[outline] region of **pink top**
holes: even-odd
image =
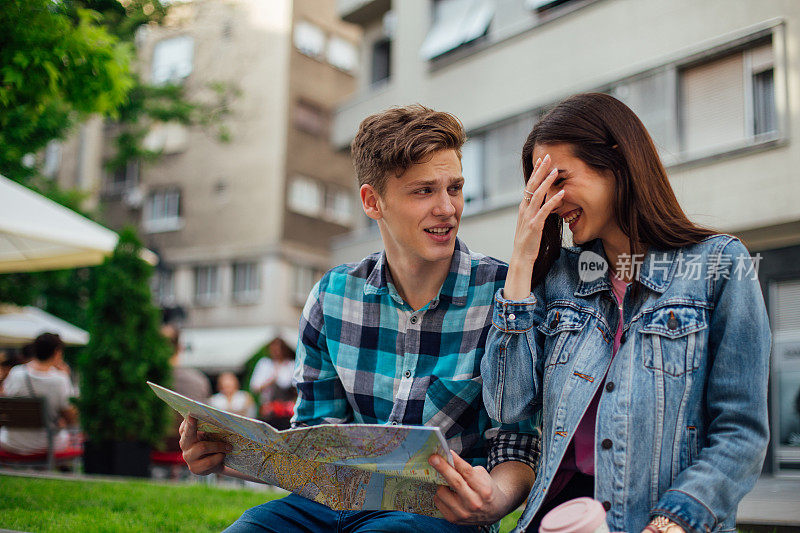
[[[598,403],[604,387],[605,375],[588,407],[575,432],[574,437],[568,448],[551,485],[548,495],[548,499],[555,496],[565,487],[576,471],[589,475],[594,475],[594,438]],[[628,284],[617,277],[614,273],[610,272],[610,280],[612,284],[612,291],[618,303],[619,317],[618,327],[615,334],[612,350],[612,360],[620,346],[623,327],[623,317],[622,304],[626,289]]]

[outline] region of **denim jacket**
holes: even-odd
[[[737,505],[759,476],[768,440],[767,385],[771,336],[765,307],[753,264],[745,247],[736,238],[718,234],[691,246],[664,251],[650,250],[640,265],[637,290],[629,285],[624,298],[622,346],[612,360],[612,347],[620,316],[607,271],[590,280],[585,260],[590,250],[605,259],[601,241],[595,241],[585,250],[565,247],[546,277],[524,301],[505,300],[501,289],[496,293],[493,323],[481,369],[484,380],[484,399],[489,415],[504,424],[525,420],[542,408],[543,424],[542,450],[537,477],[516,531],[524,531],[542,503],[581,418],[599,387],[604,383],[598,407],[595,434],[595,498],[605,504],[609,530],[639,533],[654,515],[667,516],[690,532],[734,531]]]

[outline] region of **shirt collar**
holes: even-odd
[[[663,293],[671,281],[677,264],[675,260],[676,249],[664,250],[649,249],[643,258],[636,261],[640,266],[637,280],[643,285],[658,293]],[[593,281],[585,281],[581,279],[574,293],[578,297],[584,297],[603,290],[611,290],[611,283],[608,269],[603,275]],[[584,249],[582,253],[588,250],[606,259],[601,239],[595,239],[590,246]],[[626,265],[632,269],[632,262]]]
[[[466,305],[467,301],[472,265],[472,258],[471,253],[465,244],[457,237],[449,272],[437,296],[430,304],[437,304],[443,297],[454,304],[461,306]],[[388,294],[399,303],[403,302],[392,283],[384,249],[380,254],[372,270],[366,279],[364,290],[365,295],[375,295]]]

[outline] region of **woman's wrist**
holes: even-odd
[[[533,261],[524,260],[512,256],[503,292],[503,297],[509,300],[521,300],[526,298],[530,295],[531,289],[531,281],[533,270]]]

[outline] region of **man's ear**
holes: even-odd
[[[382,214],[380,198],[377,192],[372,185],[364,184],[360,188],[360,196],[362,203],[363,210],[368,217],[377,220],[382,219]]]

